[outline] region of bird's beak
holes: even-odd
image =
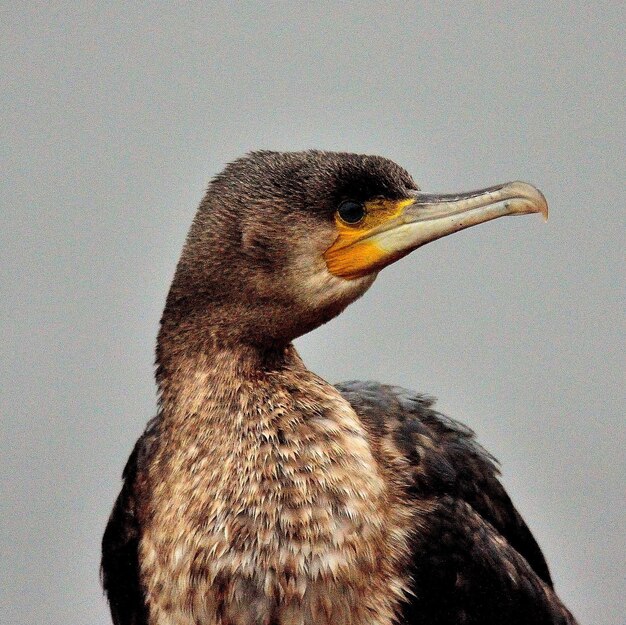
[[[513,182],[481,190],[458,194],[433,195],[418,191],[401,200],[375,200],[365,204],[366,215],[362,223],[352,226],[343,223],[337,218],[338,237],[324,255],[328,269],[332,274],[347,279],[354,279],[376,272],[422,245],[469,227],[503,216],[541,213],[547,220],[548,206],[543,194],[533,186],[522,182]]]

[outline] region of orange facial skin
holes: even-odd
[[[346,224],[336,213],[335,220],[338,236],[331,246],[324,254],[324,258],[329,271],[334,275],[346,279],[355,279],[369,274],[385,265],[390,252],[380,247],[374,240],[370,240],[371,236],[381,230],[389,223],[401,215],[406,207],[414,203],[412,198],[398,200],[376,199],[365,203],[365,217],[356,224]]]

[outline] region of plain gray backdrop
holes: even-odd
[[[248,150],[318,148],[384,154],[406,167],[426,191],[459,191],[521,178],[539,186],[550,201],[551,216],[547,225],[537,216],[498,220],[428,245],[382,273],[370,292],[335,321],[296,342],[308,366],[330,381],[357,378],[395,383],[438,396],[440,409],[476,429],[481,442],[502,461],[504,482],[546,553],[559,593],[584,625],[624,624],[625,482],[624,368],[624,3],[617,3],[292,2],[241,3],[1,3],[1,297],[2,453],[0,622],[9,625],[105,624],[110,619],[98,582],[99,541],[120,482],[120,472],[137,436],[154,412],[153,351],[159,316],[186,232],[211,175]]]

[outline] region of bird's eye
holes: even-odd
[[[350,225],[356,224],[364,218],[365,214],[365,209],[362,203],[351,201],[345,201],[340,204],[337,212],[342,221]]]

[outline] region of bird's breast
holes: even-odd
[[[308,395],[306,403],[284,396],[267,398],[253,415],[230,411],[230,424],[212,422],[208,435],[198,424],[186,434],[174,427],[167,445],[163,441],[154,463],[150,511],[141,542],[141,574],[150,607],[150,625],[249,624],[390,624],[405,585],[399,570],[407,542],[406,520],[401,509],[390,504],[393,497],[361,423],[345,400],[333,395],[314,403]]]

